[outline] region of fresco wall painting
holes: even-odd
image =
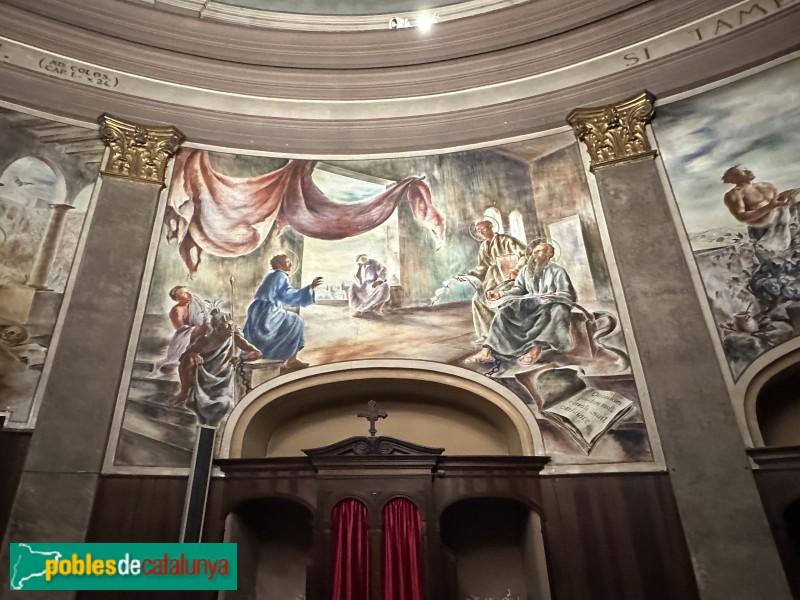
[[[659,108],[653,126],[693,254],[698,267],[725,356],[734,380],[739,379],[754,359],[800,335],[800,227],[797,207],[800,196],[800,135],[800,61],[795,60],[722,87]]]
[[[365,359],[408,359],[446,363],[489,376],[519,396],[530,408],[543,432],[547,453],[559,464],[651,461],[652,455],[577,144],[568,134],[501,147],[449,154],[393,159],[318,162],[182,150],[176,159],[165,217],[137,349],[115,461],[116,466],[188,466],[197,422],[222,423],[234,400],[227,390],[245,380],[261,382],[313,365]],[[503,314],[504,326],[493,325]]]
[[[31,425],[31,407],[53,333],[56,321],[104,150],[96,131],[33,116],[0,107],[0,247],[0,413],[5,413],[7,426],[23,427]]]

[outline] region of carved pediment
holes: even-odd
[[[302,450],[307,456],[316,458],[327,457],[353,456],[376,457],[399,456],[438,456],[444,452],[444,448],[433,448],[419,445],[392,437],[382,436],[374,437],[356,436],[319,448]]]

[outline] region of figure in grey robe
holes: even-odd
[[[204,425],[217,426],[235,404],[235,368],[240,361],[256,360],[261,358],[261,352],[243,338],[232,321],[221,313],[214,311],[210,325],[203,328],[203,334],[191,343],[181,358],[179,370],[181,388],[179,392],[172,400],[171,404],[191,408],[196,414],[200,423]]]
[[[576,300],[576,294],[566,269],[550,262],[555,251],[550,244],[539,244],[534,250],[530,261],[520,272],[512,289],[506,292],[491,292],[486,294],[489,299],[501,301],[482,351],[469,358],[467,362],[491,362],[495,356],[517,358],[524,364],[536,362],[544,350],[566,351],[573,345],[568,321],[572,305]]]
[[[349,289],[349,307],[351,315],[356,316],[366,313],[373,312],[378,315],[382,314],[383,308],[390,298],[390,288],[387,282],[387,270],[381,263],[374,259],[370,259],[366,254],[362,254],[357,257],[358,266],[354,276],[354,280]]]

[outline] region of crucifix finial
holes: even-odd
[[[375,426],[377,420],[381,418],[387,418],[388,412],[377,409],[377,404],[373,399],[368,402],[369,411],[357,413],[357,417],[367,419],[370,424],[370,430],[369,428],[370,437],[375,437],[377,430]]]

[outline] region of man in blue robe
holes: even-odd
[[[323,277],[315,277],[310,285],[296,290],[290,285],[288,273],[293,266],[287,254],[273,256],[269,263],[273,270],[267,275],[255,294],[254,300],[248,308],[248,315],[243,331],[243,336],[262,352],[264,358],[276,360],[285,360],[286,369],[306,368],[308,364],[297,359],[297,354],[305,345],[303,320],[296,314],[286,310],[285,306],[298,307],[308,306],[315,303],[314,289],[323,283]]]

